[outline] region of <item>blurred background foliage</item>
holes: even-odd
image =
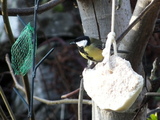
[[[41,98],[44,98],[50,100],[60,100],[62,95],[70,92],[78,88],[80,83],[81,75],[84,68],[87,64],[87,61],[80,56],[78,52],[76,47],[69,44],[73,39],[79,36],[83,35],[83,33],[80,16],[76,2],[76,0],[67,0],[62,3],[51,9],[38,15],[37,25],[38,41],[38,47],[36,55],[36,59],[37,63],[53,46],[55,48],[54,52],[41,64],[37,71],[37,74],[35,82],[35,95]],[[17,120],[27,120],[27,109],[19,98],[12,89],[14,86],[12,79],[9,72],[8,67],[5,61],[5,54],[10,52],[11,45],[7,36],[4,30],[3,20],[0,16],[0,24],[1,28],[0,33],[0,84],[2,87],[13,110]],[[34,99],[34,108],[35,118],[38,120],[77,120],[77,104],[67,105],[54,105],[50,106],[39,102]],[[156,24],[154,32],[151,37],[147,46],[144,58],[144,68],[148,76],[149,76],[152,68],[152,64],[155,59],[160,57],[159,51],[160,39],[160,24]],[[33,0],[8,0],[8,8],[19,8],[30,7],[34,5]],[[10,22],[15,39],[19,36],[20,32],[24,27],[17,17],[10,17]],[[83,105],[83,120],[87,120],[91,119],[91,106],[87,105]],[[155,109],[160,105],[159,98],[155,98],[157,99],[152,99],[149,103],[149,109]],[[33,15],[28,16],[21,16],[25,23],[31,22],[33,26]],[[0,98],[0,103],[5,112],[9,116],[5,106],[2,100]],[[155,76],[157,79],[160,75],[159,63],[157,64],[158,68]],[[131,4],[133,11],[135,6],[136,0],[131,0]],[[23,84],[20,76],[16,76],[19,83]],[[78,93],[71,97],[72,98],[78,98]],[[41,4],[45,3],[49,0],[41,0]],[[84,98],[90,99],[85,92]],[[31,72],[28,73],[29,79],[31,79]],[[62,117],[62,111],[65,113]]]

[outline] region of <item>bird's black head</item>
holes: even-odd
[[[90,38],[87,36],[81,36],[77,38],[74,40],[75,45],[76,43],[78,47],[83,47],[87,46],[91,44]]]

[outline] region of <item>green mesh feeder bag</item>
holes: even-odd
[[[29,22],[22,31],[20,35],[13,45],[12,44],[11,51],[11,65],[14,71],[15,75],[22,75],[24,76],[29,70],[32,66],[33,54],[33,43],[32,41],[34,30],[31,26]]]

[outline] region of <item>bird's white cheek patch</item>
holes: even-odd
[[[83,41],[76,42],[77,46],[81,47],[85,47],[87,44],[87,40],[81,40]]]

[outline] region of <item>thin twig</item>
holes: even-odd
[[[47,52],[47,54],[39,61],[35,67],[35,70],[37,70],[37,69],[42,62],[53,52],[54,48],[51,48],[49,52]]]
[[[8,111],[12,119],[12,120],[16,120],[16,119],[11,108],[5,95],[0,85],[0,94],[3,100]]]
[[[76,95],[79,91],[79,88],[67,94],[61,96],[61,98],[64,98],[62,99],[67,98],[68,98],[74,95],[75,93]]]
[[[65,104],[61,104],[60,119],[60,120],[64,120],[65,118]]]
[[[15,89],[16,88],[20,90],[26,95],[27,95],[27,101],[29,100],[29,96],[28,95],[31,93],[28,93],[28,89],[24,89],[24,87],[23,87],[18,83],[13,71],[13,69],[12,69],[10,60],[8,55],[7,53],[5,57],[6,61],[6,62],[9,68],[10,73],[13,79],[15,85]],[[34,120],[34,116],[33,116],[31,120]]]
[[[143,99],[141,104],[137,112],[132,120],[135,120],[137,117],[139,113],[142,109],[148,102],[148,101],[152,99],[152,97],[158,95],[157,92],[160,86],[160,78],[158,78],[156,79],[152,81],[151,80],[151,85],[155,87],[151,87],[153,88],[149,91],[151,92],[146,93],[144,98]]]
[[[61,104],[78,104],[78,99],[70,99],[56,100],[48,100],[34,96],[34,100],[35,99],[39,101],[48,105],[52,105]],[[82,101],[83,104],[92,105],[92,104],[91,100],[87,100],[83,99],[83,103]]]
[[[0,104],[0,116],[1,116],[3,120],[7,120],[7,117]]]
[[[23,102],[26,106],[28,111],[29,111],[29,105],[28,104],[22,95],[19,93],[17,88],[13,88],[13,89],[15,92]]]
[[[148,92],[144,95],[148,96],[159,97],[160,97],[160,93],[154,92]]]
[[[10,40],[11,44],[13,44],[15,40],[14,39],[12,31],[10,25],[8,17],[7,8],[7,0],[1,0],[2,6],[2,11],[1,11],[3,18],[4,23],[6,31],[6,33],[7,33]]]
[[[8,66],[9,68],[10,73],[12,77],[16,88],[20,90],[25,93],[25,90],[17,81],[12,68],[11,65],[8,54],[6,54],[5,58]]]
[[[83,120],[82,110],[83,102],[82,104],[83,100],[83,96],[84,90],[83,83],[83,79],[82,77],[80,84],[80,88],[78,102],[78,120]]]
[[[34,83],[36,75],[36,65],[35,60],[37,45],[37,13],[39,6],[39,0],[33,0],[35,1],[34,4],[34,27],[33,42],[32,40],[33,44],[33,48],[31,49],[33,49],[32,58],[32,73],[31,88],[30,100],[29,109],[29,113],[28,117],[30,117],[30,119],[33,115],[33,102],[34,88]]]
[[[11,16],[18,16],[16,15],[25,16],[32,15],[34,12],[34,7],[29,7],[31,8],[12,8],[8,9],[8,15]],[[40,13],[41,13],[53,8],[55,6],[63,2],[65,0],[52,0],[48,2],[39,6],[39,8],[37,12]],[[1,15],[1,11],[2,11],[0,8],[0,13]]]
[[[27,99],[28,105],[30,101],[30,90],[28,76],[26,75],[22,77],[22,80],[24,85],[25,93],[27,94],[25,94]]]
[[[78,104],[78,99],[70,99],[58,100],[54,101],[56,100],[53,101],[40,98],[36,96],[33,97],[33,98],[39,101],[48,105],[64,104]],[[7,63],[12,77],[16,88],[20,90],[24,93],[25,93],[25,91],[23,87],[17,82],[16,78],[13,73],[13,71],[11,67],[10,61],[8,55],[6,55],[6,61]],[[91,100],[84,100],[83,98],[83,104],[85,104],[92,105],[92,104]]]
[[[160,108],[159,107],[155,109],[150,111],[151,112],[147,113],[147,118],[152,114],[156,113],[160,113]]]

